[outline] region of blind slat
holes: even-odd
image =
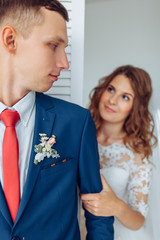
[[[71,70],[72,72],[71,65],[71,59],[72,41],[72,0],[61,0],[60,2],[65,6],[68,11],[70,21],[68,22],[67,23],[67,29],[68,41],[68,45],[66,49],[67,58],[69,62],[70,66],[69,69],[61,71],[61,73],[57,82],[55,82],[49,91],[46,92],[48,95],[57,97],[64,100],[69,101],[71,100]]]

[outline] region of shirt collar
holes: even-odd
[[[23,125],[26,127],[30,118],[30,117],[35,105],[35,92],[32,91],[30,92],[14,105],[12,107],[8,107],[2,103],[0,101],[0,115],[1,113],[1,112],[7,108],[8,109],[16,110],[19,114],[20,115],[20,119]]]

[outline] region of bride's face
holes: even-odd
[[[126,76],[122,75],[118,75],[111,81],[107,88],[103,93],[100,100],[99,105],[99,111],[100,115],[105,122],[115,123],[119,123],[123,124],[130,113],[132,109],[135,95],[129,79]]]

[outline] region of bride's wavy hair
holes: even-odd
[[[121,75],[126,76],[129,80],[135,94],[132,110],[126,119],[124,123],[123,128],[126,133],[126,136],[123,142],[128,145],[135,152],[141,154],[148,159],[152,154],[152,147],[156,144],[157,140],[154,134],[154,121],[152,116],[149,110],[149,102],[152,94],[152,90],[151,79],[148,73],[142,69],[130,65],[126,65],[116,68],[110,75],[106,76],[99,80],[98,86],[93,89],[90,94],[90,102],[89,109],[91,113],[93,119],[95,123],[97,132],[98,132],[102,123],[102,119],[99,112],[99,103],[102,95],[110,83],[116,76]]]

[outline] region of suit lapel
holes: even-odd
[[[12,226],[12,221],[10,213],[8,208],[4,194],[1,183],[0,186],[0,210],[6,221],[7,221],[10,226],[11,228]]]
[[[30,160],[27,177],[23,192],[22,197],[17,215],[14,225],[15,226],[19,219],[26,205],[30,198],[35,184],[40,170],[41,162],[37,165],[34,164],[34,158],[36,153],[34,151],[34,146],[40,143],[40,138],[39,133],[43,133],[47,134],[47,136],[51,137],[54,122],[55,118],[55,109],[53,105],[53,100],[51,105],[50,101],[46,101],[46,98],[42,95],[44,94],[37,94],[36,101],[36,109],[35,124],[33,140],[31,153]]]

